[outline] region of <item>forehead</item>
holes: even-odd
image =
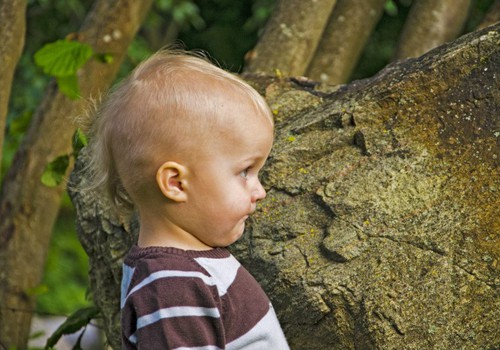
[[[273,119],[272,114],[267,104],[262,96],[244,81],[233,75],[227,75],[231,78],[226,77],[214,76],[200,72],[196,72],[191,78],[194,85],[193,89],[207,101],[208,107],[216,108],[215,115],[236,118],[238,114],[247,113],[253,113],[255,117],[267,119],[269,123],[273,124]],[[230,112],[234,114],[229,116]]]
[[[234,118],[221,129],[214,140],[216,148],[224,154],[235,157],[239,159],[244,158],[267,158],[272,146],[273,140],[273,125],[267,120],[265,116],[259,115],[255,115],[250,108],[248,111],[241,110],[239,115]]]

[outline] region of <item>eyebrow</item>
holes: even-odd
[[[257,156],[248,157],[243,160],[242,163],[250,163],[254,164],[257,163],[261,163],[262,165],[263,166],[268,158],[268,156],[264,156],[256,155]]]

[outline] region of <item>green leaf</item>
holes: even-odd
[[[44,294],[48,292],[48,288],[47,285],[43,284],[40,284],[40,285],[30,288],[26,290],[26,294],[30,296],[38,296]]]
[[[398,9],[396,3],[392,0],[387,0],[385,3],[384,8],[386,13],[390,16],[397,16],[398,12]]]
[[[33,113],[34,112],[27,110],[29,111],[25,111],[21,114],[12,119],[9,125],[9,129],[8,131],[10,135],[15,136],[19,136],[24,135],[25,132],[31,120]]]
[[[73,100],[76,100],[80,98],[80,94],[77,77],[75,73],[74,75],[62,77],[57,77],[56,79],[60,92],[67,96],[69,98]]]
[[[41,182],[45,185],[49,187],[55,187],[59,185],[63,180],[67,169],[69,165],[69,155],[64,155],[58,157],[51,162],[46,166],[41,178]]]
[[[55,345],[63,335],[75,333],[75,332],[88,325],[92,319],[96,318],[99,314],[99,310],[96,306],[92,306],[77,310],[64,321],[59,327],[48,339],[44,348],[47,349],[54,347]]]
[[[173,1],[171,0],[156,0],[155,3],[156,5],[160,10],[165,12],[171,10],[171,9],[173,6]]]
[[[110,64],[113,63],[114,59],[113,55],[109,53],[106,53],[102,54],[94,54],[94,58],[98,61],[102,63]]]
[[[88,45],[77,41],[59,40],[58,41],[47,44],[37,51],[34,56],[35,62],[47,74],[56,77],[63,77],[75,75],[79,68],[83,66],[93,55],[93,49]]]
[[[171,12],[173,19],[177,24],[182,26],[188,24],[192,25],[195,29],[201,30],[205,25],[203,18],[199,14],[199,9],[197,5],[193,2],[188,0],[178,2],[173,8]]]
[[[73,135],[73,155],[75,159],[77,158],[80,151],[82,149],[87,145],[88,141],[86,136],[79,127],[78,127]]]

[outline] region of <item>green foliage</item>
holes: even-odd
[[[245,22],[243,28],[245,32],[249,33],[253,32],[260,33],[271,14],[274,8],[275,0],[257,0],[253,2],[251,10],[252,11],[251,15]]]
[[[391,16],[396,16],[398,13],[398,8],[396,4],[393,0],[386,0],[384,8],[386,13]]]
[[[30,333],[29,339],[30,341],[33,340],[40,338],[42,338],[45,336],[45,332],[42,330],[38,331],[31,334]],[[42,348],[34,347],[29,347],[28,350],[43,350]]]
[[[57,84],[61,93],[62,93],[68,97],[73,100],[76,100],[80,98],[80,93],[77,76],[75,75],[68,76],[62,77],[56,77]]]
[[[94,58],[98,61],[102,63],[106,63],[110,64],[112,63],[114,59],[112,55],[112,54],[107,53],[101,54],[96,53],[95,55],[94,53]]]
[[[46,344],[45,349],[50,349],[54,347],[62,336],[67,334],[71,334],[76,332],[81,329],[86,327],[92,319],[96,318],[99,314],[99,309],[93,305],[89,307],[83,308],[76,311],[66,319],[56,331],[51,335]],[[74,350],[81,349],[81,340],[85,330],[83,331],[73,348]]]
[[[4,147],[4,155],[2,165],[2,175],[9,166],[14,152],[18,147],[22,134],[11,135],[11,126],[17,119],[32,115],[42,98],[44,89],[51,78],[45,74],[33,63],[33,54],[47,42],[52,42],[73,32],[77,31],[94,0],[67,0],[63,1],[45,0],[27,0],[25,46],[14,79],[9,106],[6,137]]]
[[[77,237],[74,226],[75,214],[68,196],[65,194],[59,216],[55,226],[54,231],[49,250],[45,267],[45,272],[41,284],[46,291],[38,295],[36,308],[36,312],[40,314],[59,315],[66,315],[71,313],[78,308],[89,306],[86,294],[88,286],[88,258]],[[39,291],[43,292],[42,288]]]
[[[77,72],[93,55],[93,50],[89,45],[75,41],[65,39],[50,43],[45,45],[35,53],[34,58],[36,64],[43,69],[44,73],[56,78],[60,91],[72,99],[78,99],[80,95],[77,78]]]
[[[1,168],[1,175],[5,174],[6,170],[11,163],[16,150],[19,146],[22,138],[31,120],[32,114],[31,110],[27,110],[22,113],[16,118],[11,120],[8,124],[7,132],[5,136],[3,154]]]
[[[36,296],[44,294],[48,292],[48,288],[47,286],[43,284],[40,284],[36,286],[25,291],[27,295],[32,296]]]
[[[46,186],[49,187],[55,187],[62,183],[67,169],[68,169],[70,159],[68,155],[63,155],[58,157],[52,161],[46,166],[40,181]]]
[[[13,136],[22,136],[26,130],[31,120],[32,113],[30,111],[26,111],[23,113],[17,118],[10,123],[9,134]]]
[[[41,178],[41,182],[46,186],[51,187],[55,187],[61,184],[64,179],[66,173],[70,164],[70,157],[74,157],[76,159],[80,150],[87,145],[87,139],[83,132],[78,128],[73,135],[73,150],[71,154],[63,155],[57,157],[49,163],[46,166],[43,173]]]
[[[118,74],[118,80],[120,80],[124,77],[138,64],[153,53],[147,41],[142,36],[137,36],[132,42],[128,49],[127,53],[127,57],[122,65]]]
[[[72,154],[75,159],[78,157],[78,153],[88,144],[88,140],[86,136],[81,130],[81,129],[77,128],[77,129],[73,135],[73,140],[72,144],[73,150],[73,154]]]
[[[275,0],[258,0],[254,1],[246,0],[241,1],[225,0],[207,0],[198,2],[200,10],[200,15],[205,22],[205,27],[201,31],[191,28],[188,30],[184,30],[179,33],[179,39],[190,49],[201,49],[207,51],[225,68],[235,72],[240,72],[244,64],[244,55],[254,47],[258,39],[258,34],[267,20],[275,3]]]
[[[60,40],[45,45],[35,53],[34,58],[37,65],[41,67],[46,74],[57,77],[61,77],[74,75],[83,64],[85,64],[92,55],[94,50],[88,45],[77,41],[64,40]]]
[[[163,12],[167,13],[171,13],[173,20],[178,24],[182,26],[187,24],[192,26],[198,30],[200,30],[204,27],[205,23],[202,17],[200,17],[199,8],[193,1],[189,0],[156,0],[155,4],[158,9]]]

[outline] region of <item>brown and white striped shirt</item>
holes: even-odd
[[[123,349],[148,349],[208,350],[227,349],[263,350],[267,349],[278,350],[289,348],[270,301],[258,283],[242,265],[224,248],[216,248],[206,251],[188,251],[167,247],[156,247],[140,248],[134,245],[124,261],[123,270],[121,306],[122,316],[122,337]]]

